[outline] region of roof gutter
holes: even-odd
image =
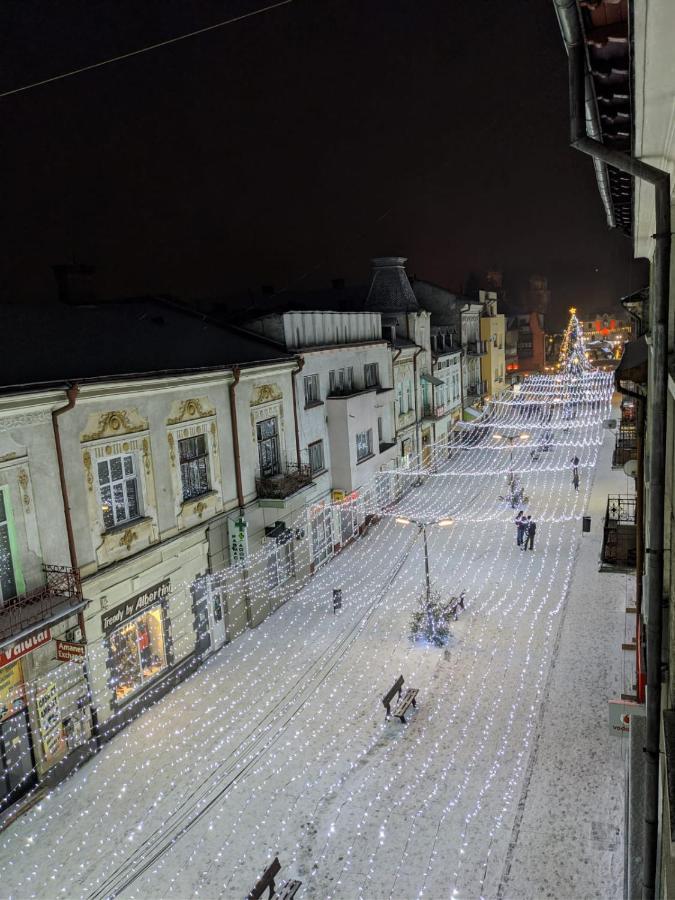
[[[572,47],[579,46],[583,48],[584,57],[586,53],[582,28],[577,9],[577,0],[554,0],[555,9],[564,43],[569,54]],[[584,91],[583,112],[585,120],[585,133],[594,140],[601,142],[602,138],[599,122],[599,114],[593,82],[589,71],[586,71],[584,78]],[[616,223],[606,162],[594,157],[593,160],[599,192],[604,208],[608,226],[615,229]]]
[[[659,834],[659,767],[662,673],[662,643],[664,576],[664,526],[667,392],[667,338],[671,241],[670,178],[668,173],[637,159],[606,147],[587,133],[585,112],[587,91],[586,55],[576,3],[572,0],[553,0],[568,49],[569,71],[571,146],[602,162],[654,186],[656,231],[650,297],[650,401],[648,421],[648,471],[646,479],[650,486],[647,513],[649,545],[646,549],[646,644],[647,670],[644,815],[645,819],[642,882],[642,895],[645,900],[656,896],[657,856]]]

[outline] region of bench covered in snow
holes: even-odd
[[[397,702],[393,712],[394,716],[399,718],[405,724],[405,714],[411,705],[416,708],[416,697],[419,691],[413,688],[407,688],[403,691],[404,679],[402,674],[395,682],[391,689],[385,694],[382,701],[385,708],[387,717],[392,715],[391,708],[391,704],[395,696],[398,695]]]
[[[302,883],[297,880],[288,880],[281,885],[279,890],[275,892],[275,884],[274,879],[282,867],[277,856],[275,858],[265,871],[254,887],[247,896],[247,900],[260,900],[267,889],[269,889],[268,900],[292,900]]]

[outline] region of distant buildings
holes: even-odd
[[[389,502],[400,481],[380,474],[403,470],[416,453],[419,465],[432,465],[442,457],[454,422],[479,411],[486,397],[504,391],[506,332],[495,294],[482,292],[478,303],[423,281],[409,282],[403,257],[374,258],[369,284],[355,289],[336,281],[330,291],[265,296],[238,315],[203,315],[161,297],[95,304],[88,270],[58,269],[62,304],[42,310],[42,334],[49,336],[49,347],[36,348],[32,309],[12,307],[12,346],[0,360],[0,741],[14,741],[15,761],[0,777],[0,813],[37,784],[51,784],[224,644],[260,622],[368,524],[361,492],[377,486],[379,503]]]
[[[533,373],[544,371],[546,366],[546,337],[544,329],[544,315],[538,312],[529,313],[510,317],[507,324],[506,343],[506,371],[512,376],[522,376]]]

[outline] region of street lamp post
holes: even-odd
[[[431,595],[431,586],[429,556],[427,533],[427,527],[433,525],[438,525],[442,527],[446,527],[452,525],[455,520],[448,518],[426,522],[421,521],[407,517],[399,516],[394,520],[400,524],[412,524],[417,526],[423,537],[424,558],[425,570],[425,587],[427,604],[429,603]]]

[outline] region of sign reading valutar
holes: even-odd
[[[108,633],[118,627],[121,623],[143,611],[148,607],[167,597],[170,593],[170,578],[165,580],[108,611],[101,616],[101,626],[104,633]]]

